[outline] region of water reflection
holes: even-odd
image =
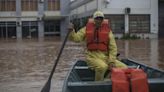
[[[13,40],[0,40],[0,92],[36,92],[40,91],[44,84],[47,80],[54,63],[54,59],[55,60],[60,49],[61,44],[62,44],[60,39],[58,38],[46,38],[45,40],[41,40],[31,39],[19,41]],[[158,39],[155,39],[151,40],[117,40],[118,48],[119,53],[121,53],[120,58],[128,58],[133,59],[139,62],[147,64],[160,69],[164,70],[164,58],[163,60],[164,50],[164,39],[156,40]],[[66,46],[61,56],[60,60],[53,77],[51,90],[54,90],[51,92],[61,92],[63,81],[68,71],[76,59],[84,59],[83,46],[83,45],[71,42],[67,42]]]
[[[164,39],[159,39],[158,42],[158,52],[157,50],[158,54],[158,64],[157,65],[164,70],[164,57],[163,59],[164,53]]]
[[[162,41],[161,43],[162,38],[161,40],[154,39],[150,40],[146,39],[147,40],[124,40],[126,41],[118,40],[117,42],[119,51],[121,54],[121,58],[129,58],[135,60],[139,62],[144,63],[153,67],[163,69],[164,71],[164,64],[162,59],[163,59],[161,55],[163,53],[161,53],[164,49],[163,47],[164,45],[161,45]]]

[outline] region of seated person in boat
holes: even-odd
[[[113,67],[120,68],[127,68],[127,66],[118,60],[117,59],[116,57],[117,53],[117,48],[113,33],[112,32],[111,27],[110,29],[109,23],[107,19],[104,19],[104,15],[101,11],[97,11],[93,14],[93,18],[89,19],[88,22],[85,27],[82,28],[78,31],[75,30],[73,24],[70,24],[68,28],[71,32],[69,35],[69,39],[76,42],[80,42],[85,41],[86,43],[86,48],[87,48],[85,52],[86,54],[86,61],[89,67],[95,71],[95,81],[100,81],[104,80],[104,76],[105,72],[109,69],[112,69]]]

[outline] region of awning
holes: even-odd
[[[66,17],[62,16],[45,16],[44,15],[43,20],[60,20]]]
[[[43,20],[60,20],[66,18],[68,16],[65,16],[61,15],[60,11],[46,11],[43,17]]]

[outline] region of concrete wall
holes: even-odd
[[[1,12],[0,15],[0,17],[15,17],[16,16],[16,12]]]
[[[105,3],[105,0],[99,0],[100,8],[99,6],[100,10],[101,10],[106,14],[125,14],[124,9],[125,11],[126,6],[127,7],[131,8],[131,13],[129,14],[150,14],[150,37],[153,38],[157,38],[158,34],[158,0],[134,0],[136,1],[132,0],[108,0],[111,2],[107,3],[109,4]]]
[[[105,3],[106,0],[75,0],[72,2],[69,1],[71,0],[60,0],[60,11],[56,11],[52,13],[43,11],[44,9],[43,5],[40,3],[38,7],[39,9],[38,11],[34,12],[22,12],[21,10],[21,6],[20,4],[21,0],[16,0],[16,12],[1,12],[0,15],[0,21],[17,21],[19,22],[24,21],[28,20],[27,21],[31,20],[37,21],[37,17],[43,15],[43,12],[49,16],[59,16],[61,21],[60,33],[61,37],[64,37],[66,33],[69,20],[70,16],[69,18],[70,14],[72,16],[77,15],[74,17],[82,17],[92,15],[94,11],[98,10],[102,10],[105,14],[125,14],[124,10],[126,7],[130,7],[131,9],[131,13],[129,14],[150,14],[150,33],[149,33],[152,38],[156,38],[158,35],[158,0],[107,0],[110,1],[109,3]],[[17,37],[20,38],[21,38],[21,27],[17,26]],[[43,30],[45,28],[40,28],[42,31],[39,36],[42,37],[43,37]],[[40,26],[43,25],[41,22]],[[125,19],[127,17],[126,15]],[[128,29],[129,28],[125,29],[128,30]],[[147,35],[149,34],[144,34]]]
[[[75,15],[73,14],[79,15],[85,13],[89,11],[97,10],[97,6],[98,8],[97,4],[97,0],[77,0],[73,2],[70,4],[71,11],[71,15]]]
[[[101,5],[100,4],[101,7],[99,8],[103,9],[107,9],[113,12],[115,12],[113,11],[120,13],[121,13],[122,8],[123,9],[127,7],[131,7],[131,9],[135,9],[135,11],[132,10],[132,13],[138,12],[139,13],[145,13],[142,11],[149,10],[151,7],[151,1],[153,0],[125,0],[127,1],[123,0],[110,0],[110,2],[109,3],[105,5],[105,0],[99,0],[99,2]],[[116,10],[120,10],[121,11],[114,11]],[[123,14],[123,11],[122,12]]]
[[[44,21],[43,23],[42,19],[44,15],[44,3],[42,2],[38,2],[38,10],[37,15],[39,16],[35,16],[38,18],[36,18],[38,22],[38,36],[40,41],[42,41],[42,38],[44,38]],[[35,13],[34,12],[34,14],[35,14]]]
[[[47,2],[46,0],[43,2],[38,2],[38,11],[21,11],[21,0],[16,0],[16,11],[12,12],[14,11],[1,12],[0,10],[0,21],[13,21],[21,23],[23,21],[38,21],[38,33],[39,39],[44,37],[44,24],[43,17],[47,19],[48,18],[52,18],[52,20],[61,20],[61,31],[60,31],[62,38],[65,34],[65,32],[67,27],[66,27],[68,24],[69,6],[69,2],[71,1],[67,0],[60,0],[61,4],[60,6],[61,10],[57,11],[45,11],[44,3],[48,3]],[[17,26],[16,25],[17,34],[17,38],[20,39],[22,38],[22,29],[21,25]]]
[[[16,22],[20,24],[21,25],[17,25],[16,28],[17,34],[16,32],[17,39],[22,39],[22,33],[21,20],[21,0],[16,0],[16,14],[17,18]]]

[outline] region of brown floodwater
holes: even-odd
[[[11,39],[0,39],[0,92],[40,92],[41,89],[47,80],[54,63],[55,60],[62,44],[62,40],[58,39],[60,38],[54,37],[56,38],[47,38],[44,40],[29,39],[25,39],[18,41]],[[143,40],[117,40],[118,50],[120,54],[119,58],[127,58],[135,60],[138,62],[146,64],[159,69],[164,70],[164,39],[147,39]],[[76,60],[79,59],[85,59],[83,45],[78,43],[75,43],[68,41],[64,49],[57,67],[52,80],[51,92],[61,92],[64,79],[67,75],[68,71]]]

